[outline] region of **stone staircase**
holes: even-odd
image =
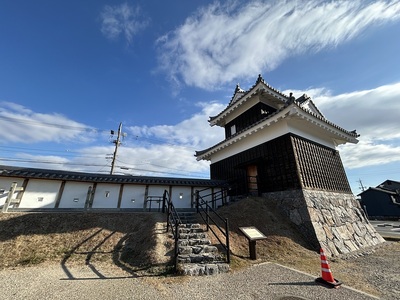
[[[202,229],[200,224],[194,223],[195,221],[194,213],[179,213],[181,223],[178,230],[179,235],[178,244],[178,255],[177,259],[178,265],[177,270],[180,275],[196,276],[205,275],[213,275],[228,272],[230,268],[223,256],[219,252],[217,247],[211,245],[206,232]]]

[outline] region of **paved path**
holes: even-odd
[[[400,222],[398,221],[380,221],[370,220],[370,222],[376,230],[376,231],[382,235],[382,237],[395,240],[400,240]]]
[[[287,300],[304,299],[335,300],[350,299],[354,300],[377,299],[368,295],[343,286],[338,289],[331,289],[315,284],[314,277],[282,266],[270,263],[263,263],[241,271],[213,276],[195,277],[174,277],[170,278],[148,277],[134,278],[129,274],[110,266],[87,266],[64,268],[60,266],[34,267],[21,269],[0,271],[0,278],[1,286],[0,299],[62,299],[66,300],[83,299],[150,299],[154,300],[163,299],[256,299]]]

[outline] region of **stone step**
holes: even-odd
[[[211,245],[211,243],[209,239],[205,238],[206,239],[182,239],[178,240],[178,246],[187,246],[204,245]]]
[[[178,215],[181,221],[184,220],[188,220],[188,219],[192,220],[196,220],[197,219],[196,214],[196,213],[191,212],[187,212],[185,213],[178,213]]]
[[[209,263],[217,261],[219,258],[220,257],[217,258],[214,254],[210,253],[205,253],[201,254],[183,254],[178,255],[177,260],[178,264],[185,263],[197,263],[195,264],[204,263]]]
[[[179,228],[188,228],[190,229],[201,228],[201,225],[198,223],[184,223],[186,224],[181,224],[180,223]]]
[[[210,253],[215,255],[219,252],[218,251],[217,247],[208,245],[198,245],[194,246],[179,246],[178,249],[178,253],[181,254],[199,254]]]
[[[199,233],[203,232],[203,229],[201,228],[179,228],[178,231],[180,233]]]
[[[205,239],[207,237],[206,234],[207,233],[201,232],[197,233],[179,233],[179,239]]]
[[[191,276],[208,275],[213,275],[223,273],[229,271],[229,264],[226,264],[222,256],[220,255],[217,247],[211,245],[210,241],[207,237],[207,233],[202,228],[201,224],[190,222],[183,222],[186,221],[187,213],[185,216],[181,218],[182,224],[179,225],[178,234],[179,234],[178,245],[178,255],[177,259],[178,267],[178,274]]]
[[[220,263],[216,264],[182,264],[180,265],[178,270],[178,274],[182,275],[191,276],[218,275],[217,274],[225,273],[229,272],[230,268],[229,264],[225,263]]]

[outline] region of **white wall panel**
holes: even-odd
[[[96,190],[94,196],[92,207],[93,208],[117,208],[118,202],[119,192],[120,188],[120,184],[107,184],[99,183],[101,184],[97,184]]]
[[[191,208],[191,198],[192,200],[191,193],[191,187],[181,186],[173,186],[172,189],[171,195],[172,203],[174,204],[175,208]]]
[[[61,181],[48,180],[36,179],[30,179],[27,186],[20,203],[19,208],[54,208],[58,193],[61,185]]]
[[[59,206],[59,208],[84,208],[87,196],[88,188],[94,184],[82,182],[66,182]]]
[[[143,208],[145,195],[145,185],[125,185],[123,190],[123,194],[121,202],[121,208]]]

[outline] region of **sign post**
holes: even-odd
[[[257,259],[256,246],[256,241],[266,239],[267,237],[255,227],[251,226],[252,227],[239,227],[239,229],[249,241],[249,249],[250,257],[253,261]]]

